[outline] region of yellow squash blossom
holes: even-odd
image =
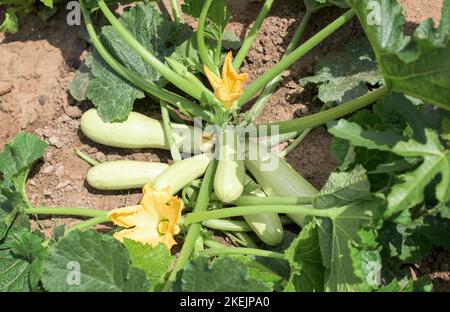
[[[238,74],[234,69],[232,63],[232,53],[231,51],[227,54],[222,70],[222,78],[218,77],[213,73],[210,70],[205,64],[204,70],[207,77],[214,90],[215,95],[223,104],[226,109],[230,109],[235,101],[241,96],[243,92],[243,88],[244,84],[248,78],[248,74],[244,73]]]
[[[164,189],[160,191],[153,190],[150,185],[143,186],[143,197],[139,205],[116,209],[109,212],[108,216],[114,224],[127,228],[114,234],[115,238],[121,241],[126,238],[155,246],[160,243],[165,244],[169,250],[176,244],[173,236],[179,233],[180,229],[178,225],[183,207],[183,203],[177,196],[172,196],[170,187]]]

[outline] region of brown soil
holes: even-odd
[[[21,27],[20,32],[14,35],[0,35],[0,148],[21,130],[34,132],[50,144],[44,159],[27,182],[27,190],[33,205],[77,207],[94,207],[107,210],[139,201],[139,192],[98,192],[88,187],[83,180],[90,166],[73,154],[73,149],[79,149],[99,160],[131,159],[140,160],[158,160],[167,161],[169,154],[154,150],[115,150],[94,144],[85,138],[78,129],[81,113],[90,107],[88,103],[76,103],[68,93],[68,86],[88,47],[81,34],[83,28],[66,25],[66,12],[62,6],[59,13],[47,22],[43,22],[33,16],[29,17]],[[272,98],[258,122],[290,119],[317,111],[320,106],[313,98],[315,90],[301,87],[298,82],[299,78],[312,74],[315,58],[337,49],[354,37],[362,35],[356,19],[343,27],[283,74],[283,82]],[[300,0],[275,1],[275,2],[241,70],[247,72],[252,80],[262,74],[280,59],[304,11]],[[302,144],[287,157],[292,166],[317,187],[321,187],[334,167],[335,162],[330,152],[330,136],[323,127],[313,131]],[[232,19],[229,28],[242,38],[251,27],[261,5],[261,1],[229,0]],[[408,21],[406,29],[410,33],[424,18],[431,17],[438,22],[442,0],[429,1],[423,0],[401,0],[405,7]],[[438,280],[439,290],[450,290],[447,255],[439,260],[446,266],[434,266],[427,261],[425,273]],[[321,12],[321,18],[314,19],[306,32],[305,40],[342,13],[332,9]],[[39,226],[47,232],[57,224],[71,224],[76,220],[56,218],[37,222]]]

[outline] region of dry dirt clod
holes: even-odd
[[[68,180],[65,180],[63,181],[58,184],[57,185],[55,188],[57,190],[63,189],[64,188],[70,185],[72,183]]]
[[[63,147],[63,145],[61,141],[58,137],[54,136],[53,136],[48,139],[50,145],[55,147],[59,149]]]
[[[6,95],[7,94],[11,92],[13,88],[13,85],[11,83],[7,82],[0,82],[0,96]]]
[[[65,112],[67,115],[68,116],[74,119],[80,118],[82,114],[81,109],[75,106],[68,106],[66,107],[65,108]]]

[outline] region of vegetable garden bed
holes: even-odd
[[[0,277],[1,290],[96,291],[132,290],[137,291],[325,291],[415,291],[432,289],[448,290],[448,249],[449,243],[448,204],[450,193],[448,143],[450,90],[448,44],[450,3],[406,5],[406,26],[398,1],[327,1],[245,2],[191,1],[172,12],[173,20],[159,13],[163,9],[173,10],[170,2],[158,5],[150,1],[113,12],[114,6],[91,0],[80,2],[86,28],[65,26],[67,12],[60,12],[34,31],[35,16],[25,17],[17,34],[3,34],[1,66],[8,70],[0,82],[1,155],[0,265],[10,272]],[[219,131],[196,136],[181,149],[175,145],[183,141],[177,132],[190,133],[193,117],[203,117],[203,125],[276,123],[282,136],[263,139],[263,156],[253,159],[210,160],[205,154],[181,160],[191,150],[206,153],[220,137]],[[221,155],[236,157],[238,145],[256,146],[256,140],[238,140],[239,133],[227,128],[227,141],[216,145],[222,147]],[[410,36],[423,17],[408,13],[417,7],[441,24],[435,31],[430,20],[419,27],[410,42],[403,34],[404,29]],[[263,171],[265,157],[280,163],[274,170]],[[105,262],[92,264],[81,254],[89,254]],[[214,282],[207,290],[200,287],[202,278]],[[234,281],[226,284],[220,279],[231,275]],[[98,276],[98,269],[104,269],[109,273]],[[380,22],[373,14],[380,8]],[[272,154],[267,154],[266,146],[272,147]]]

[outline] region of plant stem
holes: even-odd
[[[170,148],[170,152],[173,160],[176,162],[182,160],[182,158],[180,153],[179,148],[176,144],[173,133],[167,105],[163,100],[160,100],[160,103],[162,119],[164,134],[166,138],[168,144]]]
[[[287,121],[271,123],[264,125],[268,129],[270,130],[272,126],[278,126],[279,133],[283,134],[284,133],[298,132],[305,129],[315,127],[326,123],[326,122],[340,118],[359,110],[375,102],[385,96],[390,90],[388,86],[384,86],[376,90],[349,102],[327,110],[311,115]]]
[[[204,245],[208,247],[209,248],[224,248],[225,246],[219,242],[213,239],[209,238],[204,238]]]
[[[200,212],[193,212],[186,215],[185,222],[186,225],[197,222],[203,222],[210,219],[216,219],[233,217],[264,213],[275,213],[298,214],[332,218],[340,211],[339,208],[317,209],[302,205],[269,205],[265,206],[243,206]]]
[[[261,114],[264,108],[268,102],[270,98],[282,79],[282,73],[281,73],[268,83],[263,90],[255,103],[251,108],[247,114],[246,119],[247,123],[253,123],[256,118]],[[282,58],[283,59],[288,55],[296,48],[310,21],[313,14],[311,11],[306,11],[306,12],[297,28],[295,33],[284,54]]]
[[[298,146],[301,144],[301,143],[306,137],[313,129],[312,127],[310,128],[308,128],[302,131],[298,137],[284,150],[279,153],[279,156],[283,158],[286,156],[293,150]],[[326,106],[327,105],[323,105],[320,110],[320,112],[324,111]]]
[[[256,256],[272,258],[277,259],[284,259],[284,254],[282,253],[266,250],[252,248],[234,247],[224,248],[212,248],[198,252],[198,254],[203,256],[210,257],[222,255],[252,255]]]
[[[234,233],[224,231],[224,232],[232,241],[241,245],[245,247],[253,248],[257,248],[258,247],[251,237],[247,234],[244,232],[232,232]]]
[[[263,88],[273,79],[280,74],[286,69],[296,62],[299,58],[303,56],[315,47],[325,39],[355,16],[355,11],[351,9],[308,40],[303,44],[281,60],[278,64],[275,65],[269,70],[246,88],[243,95],[241,97],[238,102],[238,107],[240,107],[250,100],[257,92]]]
[[[206,0],[203,5],[198,21],[197,36],[197,41],[199,54],[202,62],[204,64],[212,71],[217,72],[217,69],[212,62],[205,43],[204,33],[206,21],[206,19],[208,12],[213,0]]]
[[[65,235],[66,235],[75,230],[83,231],[88,229],[96,225],[103,223],[110,222],[111,220],[106,216],[98,216],[82,222],[68,229],[64,234]]]
[[[46,215],[62,215],[90,217],[103,217],[107,215],[107,211],[97,210],[99,209],[83,208],[79,208],[57,207],[40,207],[38,208],[27,208],[23,211],[27,214]]]
[[[305,197],[283,196],[271,196],[267,197],[253,196],[245,196],[245,195],[238,198],[238,199],[232,203],[237,206],[248,206],[271,205],[298,205],[311,204],[313,198],[309,197]]]
[[[211,123],[214,123],[214,117],[210,112],[205,110],[199,105],[190,101],[183,97],[162,88],[132,72],[127,69],[114,58],[103,45],[98,36],[92,23],[89,13],[86,9],[84,4],[84,0],[80,0],[80,5],[83,15],[86,27],[92,44],[105,62],[119,75],[141,89],[148,93],[173,105],[179,109],[188,113],[194,116],[200,116],[205,120]]]
[[[181,250],[176,264],[169,277],[164,287],[164,291],[169,291],[172,282],[176,280],[176,275],[188,262],[193,250],[195,243],[200,232],[202,227],[200,222],[190,225],[183,245]],[[213,159],[209,164],[203,179],[195,206],[193,210],[195,212],[203,212],[207,209],[209,201],[209,197],[212,191],[214,178],[217,166],[217,160]]]
[[[256,20],[249,33],[246,37],[240,48],[233,61],[233,66],[236,71],[238,71],[242,64],[256,38],[258,32],[264,20],[268,14],[273,3],[273,0],[266,0],[263,6],[258,15]]]
[[[182,20],[178,5],[176,0],[170,0],[170,4],[171,6],[174,19],[174,21],[177,23],[175,24],[179,24],[183,21]]]
[[[299,136],[285,149],[279,153],[279,156],[284,158],[286,156],[300,144],[312,130],[314,128],[309,128],[304,130],[303,130]]]
[[[78,149],[74,149],[74,153],[80,158],[88,163],[92,166],[95,166],[100,164],[100,162],[92,158],[85,154],[80,150]]]
[[[150,52],[138,41],[131,34],[114,15],[109,9],[103,0],[98,0],[99,7],[107,19],[121,37],[142,59],[145,62],[158,72],[165,78],[177,87],[198,100],[209,94],[209,98],[213,99],[214,95],[206,87],[202,88],[199,88],[191,83],[186,79],[169,68]]]

